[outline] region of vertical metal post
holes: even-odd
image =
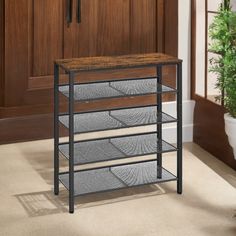
[[[179,62],[177,65],[177,92],[178,90],[177,97],[177,139],[177,149],[178,147],[177,156],[177,192],[178,194],[182,194],[182,62]]]
[[[59,83],[59,67],[55,62],[54,67],[54,194],[57,195],[59,194],[59,146],[58,148],[59,144],[59,93],[58,89]]]
[[[161,116],[162,110],[162,95],[161,91],[158,91],[158,84],[162,85],[162,65],[158,65],[157,68],[157,104],[157,119],[159,115],[160,116]],[[162,124],[163,123],[159,122],[157,124],[157,149],[161,150],[162,148]],[[157,178],[162,178],[162,153],[157,153]]]
[[[69,74],[69,212],[72,213],[74,212],[74,74],[75,73],[71,72]]]

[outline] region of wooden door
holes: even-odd
[[[233,156],[233,152],[228,142],[224,127],[224,113],[226,112],[223,106],[222,102],[216,101],[215,97],[221,93],[221,91],[216,90],[214,84],[216,83],[216,79],[215,75],[209,72],[209,59],[215,56],[208,50],[209,41],[208,32],[209,26],[217,12],[219,4],[223,1],[219,0],[214,0],[216,1],[206,0],[202,1],[192,0],[192,11],[192,55],[192,97],[196,102],[194,114],[194,130],[193,135],[194,141],[206,150],[236,170],[236,162]]]
[[[133,53],[157,52],[157,0],[87,0],[85,1],[81,0],[81,21],[79,24],[76,20],[77,12],[76,13],[77,7],[74,8],[73,13],[73,22],[65,31],[65,42],[69,42],[65,44],[65,53],[66,57],[97,56],[126,54]],[[77,1],[74,2],[76,7]]]
[[[63,50],[64,41],[63,36],[64,26],[63,22],[64,14],[64,0],[7,0],[5,3],[5,20],[6,27],[5,40],[5,50],[6,54],[5,61],[6,66],[5,73],[6,94],[5,95],[5,106],[12,106],[23,105],[33,103],[40,103],[41,95],[37,101],[37,99],[31,100],[32,95],[31,80],[41,80],[42,84],[46,76],[53,75],[53,62],[55,58],[63,58]]]
[[[65,30],[65,57],[69,58],[73,57],[96,56],[123,54],[129,54],[129,0],[91,0],[81,1],[81,21],[79,24],[76,19],[77,15],[78,3],[76,0],[74,1],[73,16],[73,21]]]
[[[94,56],[99,56],[118,55],[134,53],[157,52],[157,28],[158,24],[157,15],[157,0],[81,0],[81,22],[78,24],[76,17],[77,17],[78,1],[74,0],[73,19],[71,24],[65,30],[65,57],[69,58],[73,57]],[[116,77],[131,77],[149,75],[155,73],[155,70],[143,69],[136,72],[133,70],[129,70],[109,72],[109,76]],[[92,73],[80,76],[78,74],[78,79],[97,79],[106,77],[108,73],[97,72],[96,74]],[[162,36],[158,38],[162,41]]]
[[[0,0],[3,12],[0,16],[0,24],[4,26],[4,35],[0,35],[0,45],[5,49],[0,51],[0,58],[5,59],[1,66],[0,91],[4,91],[0,96],[0,117],[5,118],[15,118],[10,120],[12,131],[7,134],[9,140],[18,140],[34,138],[51,137],[51,115],[53,108],[53,59],[60,58],[106,55],[153,52],[162,52],[177,56],[178,35],[177,30],[178,20],[178,1],[168,0],[81,0],[81,23],[78,24],[76,18],[77,0],[73,0],[73,16],[72,23],[68,26],[66,20],[66,0]],[[112,77],[129,77],[153,75],[157,72],[153,69],[148,69],[117,71],[112,72]],[[103,104],[93,103],[79,106],[81,109],[96,108],[100,106],[119,106],[123,101],[116,101],[108,102],[104,101]],[[79,74],[79,78],[85,79],[110,77],[111,73],[105,73]],[[172,75],[175,71],[165,71],[166,82],[173,83]],[[155,103],[155,97],[148,97],[138,100],[146,104]],[[42,128],[38,134],[31,128],[35,122],[39,122]],[[18,122],[18,116],[27,117],[27,124],[21,118]],[[23,132],[27,128],[18,129],[18,127],[28,127],[29,133]],[[0,133],[9,131],[0,129]],[[14,119],[19,123],[15,126]],[[48,116],[43,120],[42,116]],[[67,106],[63,102],[63,107]]]
[[[53,61],[57,58],[65,58],[89,56],[115,55],[122,54],[150,52],[158,52],[157,46],[163,39],[163,34],[157,35],[158,24],[161,25],[164,21],[157,17],[157,0],[81,0],[81,24],[76,21],[78,0],[73,0],[73,14],[72,23],[67,26],[66,19],[66,0],[10,0],[5,2],[6,30],[6,64],[10,66],[6,70],[6,91],[4,105],[11,106],[41,104],[52,103],[52,93],[50,90],[53,85]]]

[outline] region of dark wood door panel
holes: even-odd
[[[164,8],[164,30],[165,34],[164,39],[164,52],[167,54],[178,56],[178,38],[175,36],[178,35],[178,1],[176,0],[164,0],[165,3]]]
[[[5,65],[4,88],[4,106],[15,106],[23,104],[24,100],[24,94],[27,89],[28,83],[27,79],[28,77],[28,66],[29,58],[28,56],[30,51],[28,43],[28,37],[29,33],[28,22],[29,14],[28,10],[29,6],[29,0],[5,0],[5,15],[4,13],[5,21]]]
[[[129,54],[130,37],[129,39],[130,31],[129,25],[130,18],[129,14],[130,10],[129,0],[105,0],[101,1],[97,0],[97,21],[96,30],[94,31],[95,35],[95,40],[94,47],[92,53],[94,49],[94,54],[101,56],[108,55]]]
[[[198,144],[203,148],[227,164],[236,170],[236,162],[233,157],[233,152],[232,148],[229,144],[227,136],[225,132],[224,125],[224,117],[225,109],[222,107],[210,101],[195,97],[197,99],[195,107],[194,116],[194,141]]]
[[[76,17],[76,6],[73,10],[73,22],[65,30],[65,57],[69,58],[74,57],[99,56],[108,55],[125,54],[129,54],[129,29],[129,15],[130,7],[129,0],[88,0],[84,1],[81,1],[81,23],[78,23]]]
[[[64,28],[64,4],[64,0],[34,0],[31,5],[29,9],[32,18],[28,21],[33,24],[30,23],[32,34],[28,36],[32,36],[31,41],[32,49],[32,57],[30,62],[32,63],[32,71],[30,75],[35,76],[53,75],[53,61],[58,58],[63,58],[63,48],[64,40],[63,42]]]
[[[62,22],[63,18],[63,4],[64,0],[54,0],[50,1],[46,0],[5,0],[5,47],[5,65],[4,88],[4,106],[16,106],[25,104],[25,98],[28,88],[28,82],[30,77],[36,75],[53,75],[53,60],[63,55],[63,26]]]
[[[64,22],[64,42],[66,42],[64,45],[64,57],[67,58],[72,58],[90,56],[90,44],[91,46],[93,39],[94,41],[93,36],[92,34],[94,25],[93,26],[94,18],[96,18],[96,1],[92,0],[81,1],[81,22],[82,23],[78,24],[77,19],[77,1],[75,0],[73,1],[72,18],[72,22],[69,24],[66,23],[68,22]]]
[[[158,24],[163,22],[158,22],[157,17],[157,0],[131,0],[131,7],[130,12],[131,10],[130,23],[130,53],[143,53],[156,52],[158,51],[157,46],[159,40],[162,41],[162,35],[157,35]]]
[[[164,32],[165,32],[163,44],[164,52],[171,55],[176,56],[178,55],[178,44],[178,39],[173,36],[178,35],[178,17],[175,16],[178,16],[178,1],[174,0],[164,0],[165,2],[164,9],[164,28],[165,26]],[[176,70],[175,66],[171,67],[167,67],[164,69],[166,74],[168,74],[169,75],[164,78],[166,84],[173,87],[176,87],[176,79],[175,81],[176,75]],[[175,98],[176,97],[172,95],[170,95],[170,100],[174,100]],[[174,43],[174,40],[176,40],[176,43]]]

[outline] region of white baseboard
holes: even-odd
[[[168,127],[164,127],[163,130],[163,139],[168,141],[170,143],[176,143],[176,126],[172,126]],[[193,124],[186,124],[188,125],[183,125],[183,142],[192,142],[193,140]]]
[[[187,101],[183,101],[183,142],[192,142],[193,140],[193,116],[195,104],[195,101],[191,100],[185,100]],[[163,127],[163,139],[167,140],[171,143],[175,143],[176,141],[176,125],[174,124],[170,124],[168,125]],[[168,102],[163,104],[163,111],[175,117],[176,115],[176,102]]]

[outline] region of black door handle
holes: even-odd
[[[70,23],[72,23],[72,0],[67,0],[66,3],[66,15],[67,25],[69,26]]]
[[[77,3],[77,22],[80,23],[81,23],[81,0],[78,0]]]

